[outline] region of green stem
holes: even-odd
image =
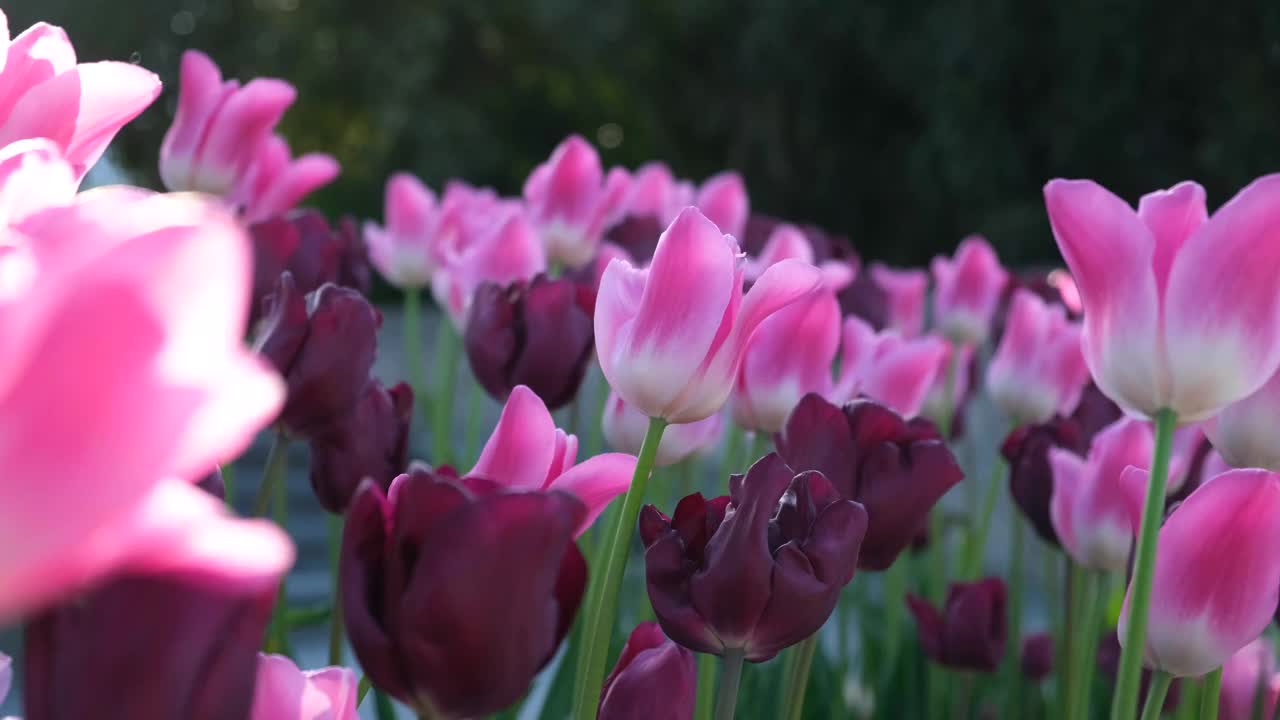
[[[1162,712],[1164,701],[1172,680],[1172,676],[1162,671],[1153,672],[1145,705],[1140,720],[1158,720]]]
[[[929,512],[929,544],[927,550],[927,571],[925,582],[927,597],[936,604],[942,602],[946,587],[946,570],[947,554],[945,545],[946,537],[946,528],[943,510],[940,506],[935,505]]]
[[[1046,570],[1046,589],[1052,624],[1052,635],[1054,639],[1054,667],[1056,671],[1054,681],[1054,700],[1052,718],[1065,718],[1066,704],[1066,693],[1070,675],[1070,650],[1073,640],[1070,630],[1069,615],[1072,605],[1070,599],[1072,584],[1063,582],[1064,568],[1062,554],[1056,551],[1046,543],[1041,543],[1042,565]]]
[[[414,393],[416,409],[425,424],[431,421],[429,389],[424,378],[425,365],[422,358],[421,321],[420,302],[421,288],[409,288],[404,290],[403,301],[403,319],[402,346],[403,360],[408,371],[412,389]]]
[[[395,710],[388,696],[382,691],[374,689],[375,711],[377,720],[396,720]]]
[[[714,704],[714,697],[716,685],[717,656],[704,653],[698,656],[697,694],[694,720],[711,720]]]
[[[596,395],[593,415],[588,418],[588,429],[586,449],[588,457],[598,455],[603,445],[603,418],[609,395],[609,387],[600,370],[596,369],[592,374],[596,379],[594,386]],[[580,390],[579,398],[583,393]]]
[[[1217,720],[1222,677],[1222,668],[1220,667],[1205,676],[1203,693],[1201,697],[1200,712],[1200,720]]]
[[[884,599],[884,612],[883,619],[886,636],[883,664],[883,682],[887,685],[891,681],[901,648],[901,639],[907,581],[910,571],[910,552],[903,552],[884,573],[883,595]]]
[[[440,315],[435,347],[437,376],[433,408],[434,414],[431,430],[433,445],[432,464],[436,466],[449,464],[451,460],[450,453],[451,428],[453,420],[453,404],[458,363],[460,352],[460,343],[447,312],[442,307]]]
[[[266,515],[272,500],[276,493],[276,486],[282,484],[287,473],[289,439],[282,430],[277,430],[271,444],[262,479],[252,507],[252,516],[261,517]]]
[[[361,705],[364,699],[372,687],[369,679],[366,674],[362,674],[358,685],[356,702],[357,706]]]
[[[1021,516],[1016,512],[1010,517],[1011,531],[1011,553],[1009,577],[1008,628],[1007,635],[1014,651],[1006,653],[1005,672],[1005,681],[1008,692],[1007,711],[1004,717],[1015,720],[1021,716],[1021,701],[1022,677],[1018,650],[1021,646],[1022,634],[1022,603],[1024,563],[1025,526]]]
[[[344,616],[341,597],[342,587],[338,571],[344,520],[341,515],[333,515],[328,518],[329,534],[329,557],[331,577],[333,585],[332,609],[330,615],[330,626],[328,664],[335,666],[343,664],[344,644]]]
[[[802,716],[809,681],[809,677],[819,641],[820,630],[811,635],[796,646],[792,651],[795,655],[795,659],[791,674],[786,679],[783,696],[786,700],[787,713],[784,717],[788,720],[799,720]]]
[[[651,418],[640,452],[631,484],[625,496],[617,526],[608,546],[604,571],[599,577],[600,587],[597,607],[588,620],[583,671],[575,695],[574,717],[578,720],[590,720],[594,717],[605,669],[610,640],[614,629],[619,593],[640,508],[652,470],[659,442],[667,423],[661,418]]]
[[[726,649],[721,657],[721,663],[719,685],[714,716],[715,720],[733,720],[745,654],[744,649]]]
[[[945,715],[945,701],[949,691],[950,676],[943,668],[930,661],[927,661],[927,717],[931,720],[942,720]]]
[[[473,464],[477,458],[480,430],[484,407],[485,391],[474,378],[468,390],[467,412],[465,424],[464,447],[465,454],[463,458],[469,464]]]
[[[970,716],[969,709],[972,700],[973,688],[976,681],[975,672],[961,671],[953,678],[952,689],[954,694],[952,720],[965,720]]]
[[[1087,570],[1072,563],[1072,586],[1078,589],[1073,599],[1074,604],[1070,666],[1070,684],[1066,699],[1068,720],[1075,720],[1088,717],[1093,673],[1093,665],[1100,621],[1105,598],[1103,578],[1099,573]]]
[[[1155,417],[1156,432],[1154,452],[1136,550],[1136,558],[1130,591],[1129,615],[1112,704],[1112,720],[1129,720],[1136,713],[1141,674],[1141,665],[1151,598],[1158,534],[1165,505],[1166,489],[1173,432],[1176,424],[1176,414],[1169,408],[1158,412]]]
[[[991,476],[988,481],[981,511],[977,525],[973,527],[965,545],[965,557],[962,571],[964,579],[975,579],[982,573],[982,565],[996,500],[1004,484],[1003,479],[1006,466],[1002,458],[997,457],[993,466]],[[1019,525],[1015,512],[1012,522],[1015,527]]]

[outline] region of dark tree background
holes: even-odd
[[[341,180],[314,199],[328,211],[380,216],[382,183],[389,171],[409,168],[435,186],[453,175],[518,193],[523,177],[567,132],[579,132],[601,145],[605,163],[631,166],[660,157],[682,175],[699,178],[728,166],[744,172],[755,209],[820,224],[849,235],[865,256],[918,264],[972,230],[986,233],[1011,263],[1054,258],[1040,195],[1041,184],[1053,176],[1091,176],[1133,201],[1143,192],[1187,178],[1200,180],[1218,205],[1254,176],[1280,169],[1280,3],[1093,0],[1053,3],[1018,0],[823,2],[816,0],[543,0],[524,2],[457,0],[15,0],[6,8],[13,33],[40,18],[66,27],[82,59],[131,58],[160,74],[169,87],[158,103],[120,137],[118,161],[152,180],[158,144],[174,108],[178,58],[187,46],[208,51],[230,76],[278,75],[297,84],[301,98],[283,124],[295,151],[327,150],[345,166]]]

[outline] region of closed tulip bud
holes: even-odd
[[[994,672],[999,666],[1005,651],[1006,631],[1006,590],[1004,581],[998,578],[989,578],[976,582],[950,584],[944,607],[940,611],[925,600],[912,595],[907,595],[907,604],[916,621],[922,650],[933,661],[949,668],[987,672]]]
[[[601,367],[612,388],[649,417],[659,417],[674,423],[692,422],[710,416],[722,407],[733,387],[747,342],[764,319],[819,288],[821,279],[817,269],[790,259],[768,269],[744,296],[742,290],[743,270],[735,239],[723,234],[696,209],[684,210],[661,237],[651,265],[642,271],[618,260],[611,262],[601,279],[594,320],[597,349]]]
[[[656,622],[645,622],[637,626],[632,632],[622,650],[616,665],[606,680],[602,691],[597,720],[692,720],[697,692],[697,663],[693,653],[668,639]]]
[[[886,406],[905,417],[914,417],[922,411],[932,387],[946,371],[945,363],[949,355],[947,342],[935,337],[906,338],[896,330],[875,331],[859,317],[845,318],[843,328],[839,378],[830,396],[839,401],[849,400],[864,396]]]
[[[718,413],[693,423],[669,425],[664,431],[655,456],[655,467],[667,467],[714,448],[723,435],[725,423],[723,413]],[[615,393],[610,391],[602,418],[603,434],[610,447],[616,450],[633,455],[639,455],[648,426],[648,418],[627,403]]]
[[[1280,414],[1280,371],[1254,393],[1225,407],[1220,413],[1206,422],[1204,429],[1214,447],[1228,464],[1234,467],[1247,468],[1261,468],[1280,472],[1280,442],[1277,442],[1275,420]]]
[[[415,176],[408,173],[395,173],[388,179],[385,190],[384,225],[379,225],[371,221],[364,224],[364,236],[369,248],[372,262],[386,281],[401,289],[413,289],[427,286],[441,261],[443,235],[440,231],[440,209],[435,194]]]
[[[1144,653],[1148,665],[1177,676],[1198,676],[1210,672],[1263,633],[1280,601],[1280,535],[1280,475],[1263,470],[1233,470],[1210,479],[1173,510],[1158,533],[1147,638]],[[1140,512],[1140,489],[1146,487],[1146,471],[1129,467],[1121,481],[1134,497],[1129,508],[1135,518]],[[1128,620],[1128,595],[1119,620],[1119,634],[1123,639]]]
[[[987,370],[987,388],[997,406],[1017,424],[1045,422],[1055,414],[1067,414],[1075,408],[1089,375],[1080,346],[1080,327],[1068,321],[1061,306],[1050,306],[1029,291],[1020,289],[1014,293],[1006,330]]]
[[[961,345],[979,345],[989,337],[992,320],[1009,275],[1001,266],[994,250],[984,238],[978,235],[972,235],[961,241],[953,259],[940,256],[934,258],[931,268],[936,286],[934,298],[934,321],[941,333],[954,343]]]
[[[596,150],[580,136],[573,135],[562,142],[545,163],[535,168],[526,181],[523,192],[531,221],[540,234],[548,257],[574,268],[587,264],[594,255],[603,230],[624,197],[630,177],[623,171],[611,172],[606,179]]]
[[[368,297],[372,288],[372,272],[368,246],[365,242],[355,218],[350,215],[344,215],[339,218],[335,235],[335,239],[340,249],[340,257],[336,284],[352,288]]]
[[[1050,448],[1060,448],[1081,455],[1084,451],[1079,425],[1069,419],[1055,417],[1045,423],[1018,427],[1011,431],[1001,446],[1001,454],[1007,463],[1011,494],[1018,508],[1041,538],[1055,546],[1061,545],[1053,525],[1050,510],[1054,487],[1053,474],[1049,459]]]
[[[587,566],[572,538],[586,511],[582,503],[564,492],[497,492],[493,483],[460,481],[421,470],[397,478],[386,495],[372,482],[362,483],[348,512],[340,565],[343,611],[352,648],[373,685],[423,713],[446,718],[467,718],[496,712],[519,700],[538,671],[551,659],[570,626],[585,589]]]
[[[1280,175],[1269,175],[1255,181],[1208,217],[1204,188],[1190,181],[1142,197],[1137,209],[1090,180],[1053,180],[1044,187],[1045,202],[1055,238],[1078,286],[1084,309],[1084,350],[1092,376],[1106,394],[1130,412],[1151,417],[1163,409],[1171,409],[1182,422],[1204,420],[1259,389],[1280,367],[1280,289],[1271,270],[1280,262],[1280,237],[1272,231],[1280,220]]]
[[[567,279],[549,280],[540,274],[531,281],[502,286],[492,283],[484,283],[475,291],[463,340],[470,365],[479,384],[497,401],[504,402],[516,385],[528,385],[552,410],[565,406],[576,396],[594,349],[592,316],[595,297],[593,288]]]
[[[860,569],[884,571],[926,526],[929,511],[948,490],[963,478],[963,473],[932,425],[922,420],[907,421],[882,405],[866,400],[853,401],[840,408],[813,394],[802,399],[775,440],[779,455],[796,471],[815,470],[823,474],[843,497],[861,503],[870,518],[858,559]]]
[[[1223,720],[1252,720],[1255,716],[1253,710],[1256,702],[1261,702],[1263,711],[1261,718],[1273,718],[1276,697],[1267,690],[1276,668],[1274,652],[1269,641],[1260,637],[1251,642],[1231,656],[1223,665],[1219,701],[1219,717]]]
[[[259,654],[256,683],[249,720],[360,720],[357,710],[358,678],[351,669],[340,667],[331,667],[310,671],[301,671],[294,662],[285,656]]]
[[[1054,641],[1053,636],[1047,633],[1037,633],[1027,636],[1023,641],[1021,657],[1021,670],[1024,677],[1033,682],[1039,682],[1046,678],[1053,670],[1054,652]]]
[[[369,379],[353,411],[332,427],[324,429],[311,443],[310,481],[320,505],[330,512],[339,514],[344,512],[360,482],[368,477],[385,490],[394,478],[406,470],[409,430],[413,409],[413,392],[407,384],[401,383],[388,390],[379,380]]]
[[[852,579],[867,521],[866,511],[857,503],[843,499],[820,472],[794,473],[779,456],[771,453],[755,463],[746,475],[730,478],[730,496],[706,501],[699,493],[684,498],[669,519],[650,504],[642,510],[638,526],[644,543],[648,594],[657,618],[668,637],[697,652],[723,654],[726,649],[742,649],[747,660],[759,663],[816,632],[831,614],[842,588]]]
[[[338,283],[345,249],[323,215],[315,210],[303,209],[249,225],[254,251],[254,276],[251,312],[257,312],[263,299],[273,292],[280,275],[286,271],[292,274],[294,282],[301,293],[308,294],[326,283]]]

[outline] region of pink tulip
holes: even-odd
[[[396,287],[404,289],[422,288],[429,284],[440,261],[441,248],[437,245],[437,233],[440,215],[435,194],[416,177],[408,173],[396,173],[388,179],[385,192],[384,227],[371,221],[364,224],[364,237],[369,249],[370,259],[384,279]]]
[[[358,678],[352,670],[342,667],[329,667],[312,671],[301,671],[294,662],[285,656],[259,654],[257,677],[250,720],[360,720],[357,710]]]
[[[200,191],[228,197],[243,181],[283,114],[296,98],[296,91],[288,82],[272,78],[255,78],[242,87],[237,80],[223,81],[220,69],[206,54],[189,49],[182,56],[177,113],[161,144],[159,167],[160,175],[166,188],[175,191]]]
[[[1080,345],[1080,326],[1068,321],[1062,307],[1048,305],[1032,292],[1020,288],[1014,294],[1008,320],[998,348],[987,369],[987,387],[994,401],[1017,425],[1043,423],[1056,414],[1069,415],[1076,405],[1089,376]]]
[[[951,417],[953,425],[957,415],[964,404],[969,390],[971,371],[974,360],[975,351],[973,345],[963,345],[957,350],[953,344],[944,341],[945,349],[943,356],[939,363],[939,370],[933,377],[918,414],[940,424],[943,417]],[[952,375],[950,393],[947,388],[947,373]]]
[[[1255,700],[1261,694],[1264,706],[1263,718],[1272,718],[1275,704],[1274,697],[1268,698],[1268,684],[1276,670],[1276,662],[1270,642],[1262,637],[1251,642],[1231,656],[1223,666],[1219,704],[1219,717],[1223,720],[1252,720]]]
[[[576,437],[558,428],[542,400],[526,386],[516,386],[508,399],[497,425],[467,477],[483,477],[515,490],[558,490],[574,495],[586,506],[587,514],[577,531],[578,536],[585,531],[611,500],[629,488],[636,461],[635,456],[619,453],[601,454],[575,465],[578,441]]]
[[[447,311],[456,328],[464,328],[474,291],[486,280],[501,285],[529,279],[546,270],[546,258],[537,234],[524,213],[517,208],[505,204],[492,212],[499,218],[485,231],[465,230],[464,234],[474,234],[469,243],[456,249],[444,248],[443,263],[435,275],[432,286],[433,295]],[[463,219],[459,223],[475,222]]]
[[[615,170],[606,179],[596,150],[580,136],[572,135],[564,140],[555,150],[549,160],[535,168],[525,183],[524,193],[530,220],[542,239],[548,257],[574,268],[582,267],[592,259],[606,224],[621,205],[629,180],[625,171]]]
[[[220,461],[235,457],[281,408],[283,384],[243,343],[251,277],[249,241],[231,216],[197,196],[158,195],[119,186],[81,194],[68,205],[31,213],[11,227],[8,246],[0,255],[0,340],[7,359],[0,368],[0,467],[0,546],[10,550],[0,556],[0,619],[9,619],[84,585],[110,568],[107,535],[126,535],[134,514],[166,477],[198,481]]]
[[[1083,313],[1083,306],[1080,296],[1079,288],[1070,273],[1061,269],[1055,269],[1048,274],[1047,279],[1049,285],[1057,291],[1063,304],[1073,317],[1080,317]]]
[[[1053,475],[1053,493],[1050,506],[1052,524],[1063,546],[1075,561],[1083,567],[1115,572],[1125,572],[1137,527],[1132,518],[1133,489],[1121,483],[1121,475],[1128,466],[1149,467],[1154,444],[1153,431],[1149,424],[1133,418],[1122,418],[1099,433],[1094,439],[1086,460],[1063,448],[1054,447],[1049,450],[1049,460]],[[1141,502],[1143,491],[1138,489],[1136,501]]]
[[[724,430],[724,414],[716,413],[704,419],[690,423],[669,425],[664,432],[656,453],[655,465],[660,468],[676,464],[691,456],[709,451],[719,442]],[[602,418],[603,435],[612,448],[633,455],[639,454],[648,426],[648,418],[621,398],[616,392],[610,391]]]
[[[1084,308],[1084,353],[1095,381],[1107,395],[1131,412],[1152,416],[1163,409],[1172,409],[1181,421],[1203,420],[1259,389],[1280,367],[1280,289],[1271,270],[1280,262],[1280,236],[1271,231],[1280,221],[1280,174],[1257,179],[1207,219],[1204,189],[1191,181],[1142,197],[1136,212],[1128,204],[1092,181],[1052,180],[1044,189],[1049,218],[1060,249],[1078,284]]]
[[[294,160],[287,142],[278,135],[272,135],[261,143],[235,193],[236,205],[242,208],[246,222],[257,222],[293,209],[307,195],[319,188],[332,182],[340,173],[340,166],[332,156],[322,153],[309,153]]]
[[[945,363],[950,354],[948,343],[936,337],[905,339],[896,331],[888,330],[877,333],[866,323],[854,315],[844,320],[842,354],[840,362],[839,381],[833,393],[834,399],[841,402],[865,395],[906,418],[918,416],[938,377],[945,373]]]
[[[928,287],[928,277],[925,272],[918,270],[897,270],[878,263],[872,263],[868,270],[876,284],[886,294],[887,327],[895,329],[907,337],[915,337],[921,334],[924,328],[926,295]]]
[[[153,73],[125,62],[77,63],[75,51],[64,31],[58,27],[38,22],[10,41],[7,20],[0,12],[0,41],[6,54],[0,62],[0,146],[31,138],[46,138],[59,146],[78,181],[97,160],[117,132],[146,108],[161,92],[161,83]]]
[[[738,238],[742,237],[750,214],[749,201],[744,182],[737,172],[725,171],[711,177],[704,181],[698,191],[693,204],[725,234]]]
[[[981,235],[970,235],[961,241],[953,259],[940,256],[933,259],[931,269],[936,285],[934,301],[934,323],[942,334],[956,343],[977,345],[985,341],[989,334],[992,320],[1008,278],[994,250]]]
[[[1260,388],[1253,393],[1228,405],[1217,415],[1206,422],[1204,428],[1214,447],[1226,462],[1233,467],[1250,468],[1260,468],[1280,472],[1280,443],[1276,434],[1277,420],[1280,416],[1280,372],[1278,372]]]
[[[1172,511],[1159,532],[1144,656],[1150,666],[1177,676],[1198,676],[1214,670],[1263,633],[1280,602],[1280,494],[1280,475],[1264,470],[1232,470],[1207,481]],[[1130,467],[1120,482],[1129,488],[1131,514],[1136,519],[1141,511],[1141,489],[1147,485],[1147,472]],[[1127,595],[1118,630],[1120,639],[1125,637],[1129,599]]]
[[[16,224],[28,216],[51,206],[69,204],[76,194],[78,180],[56,144],[46,139],[29,139],[15,142],[0,148],[0,227]]]
[[[817,269],[794,260],[779,262],[764,273],[745,296],[742,291],[743,267],[737,244],[732,236],[725,235],[696,209],[688,207],[660,236],[651,266],[640,270],[619,259],[611,262],[601,279],[595,314],[596,347],[603,372],[614,390],[646,415],[684,424],[708,417],[720,410],[732,390],[748,340],[765,318],[821,287]]]
[[[623,207],[626,214],[633,216],[647,216],[658,220],[664,225],[669,224],[678,214],[680,210],[694,202],[692,189],[677,182],[668,166],[660,162],[652,162],[641,166],[631,177],[631,182],[623,202]]]
[[[754,259],[748,259],[745,268],[745,277],[748,282],[753,282],[770,266],[785,259],[793,258],[812,265],[817,265],[822,273],[824,286],[833,292],[838,292],[848,286],[852,281],[856,272],[855,266],[847,261],[831,260],[816,264],[813,246],[803,232],[794,225],[783,223],[774,229],[758,257]]]
[[[810,294],[776,312],[763,320],[747,342],[730,403],[735,422],[744,429],[771,434],[780,430],[787,416],[803,396],[811,392],[827,395],[832,387],[831,369],[840,343],[840,309],[833,294],[826,289]]]

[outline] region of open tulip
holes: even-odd
[[[601,279],[594,320],[597,350],[603,372],[614,390],[647,415],[675,423],[688,423],[717,413],[731,392],[747,341],[765,318],[819,288],[821,280],[817,269],[791,259],[770,267],[744,296],[742,289],[743,268],[734,238],[724,235],[696,209],[687,208],[662,235],[651,265],[641,271],[618,259],[610,263]]]
[[[758,460],[745,475],[730,478],[730,496],[706,501],[699,493],[684,498],[669,519],[650,504],[642,510],[639,527],[644,545],[648,594],[658,621],[669,638],[694,651],[718,654],[740,649],[748,661],[761,662],[816,632],[831,614],[842,588],[852,579],[867,521],[866,511],[857,503],[844,499],[819,472],[796,473],[775,453]]]
[[[1232,655],[1223,666],[1219,704],[1219,717],[1223,720],[1253,720],[1255,702],[1261,699],[1263,706],[1262,718],[1272,718],[1276,699],[1268,691],[1268,684],[1276,670],[1276,662],[1271,643],[1263,638],[1257,638]]]
[[[1280,532],[1280,475],[1263,470],[1233,470],[1210,479],[1173,510],[1159,532],[1144,657],[1150,666],[1177,676],[1199,676],[1216,669],[1247,644],[1258,638],[1271,620],[1280,599]],[[1147,472],[1129,467],[1121,481],[1133,493],[1146,486]],[[1120,638],[1128,623],[1131,588],[1120,617]],[[1141,502],[1131,500],[1131,512],[1136,518]]]
[[[1019,289],[1014,294],[1004,334],[987,370],[987,388],[993,400],[1016,424],[1045,422],[1055,414],[1068,415],[1076,406],[1088,377],[1080,342],[1080,327],[1068,321],[1061,307],[1048,305],[1030,291]]]
[[[955,343],[963,345],[977,345],[983,343],[989,335],[993,318],[1009,275],[1001,266],[994,250],[984,238],[978,235],[970,235],[961,242],[953,259],[940,256],[933,259],[931,268],[936,286],[934,300],[934,322],[942,334]]]
[[[367,477],[386,490],[394,478],[406,470],[409,431],[413,410],[413,392],[407,384],[401,383],[389,390],[378,380],[369,378],[354,409],[331,426],[323,428],[311,441],[310,483],[322,507],[333,513],[343,513],[360,482]]]
[[[606,223],[623,200],[630,177],[623,171],[611,172],[606,179],[596,150],[579,135],[572,135],[559,144],[547,161],[533,170],[524,185],[524,197],[528,208],[530,221],[541,237],[549,258],[575,268],[586,265],[593,257]]]
[[[992,673],[998,668],[1005,651],[1006,633],[1006,589],[1004,581],[998,578],[988,578],[980,581],[953,583],[949,586],[945,603],[941,611],[923,599],[908,594],[907,603],[916,620],[921,646],[926,656],[945,667]]]
[[[256,683],[250,720],[359,720],[357,709],[358,679],[351,669],[339,667],[331,667],[310,671],[301,671],[294,662],[285,656],[259,654]]]
[[[945,362],[949,355],[947,343],[935,337],[908,339],[895,330],[876,332],[860,318],[852,316],[845,319],[838,381],[831,395],[839,401],[865,396],[878,402],[906,417],[919,415],[938,377],[946,373]]]
[[[803,398],[774,440],[780,456],[796,471],[815,470],[822,473],[842,496],[862,504],[870,518],[860,551],[859,568],[884,571],[925,527],[929,511],[946,492],[963,478],[963,473],[932,425],[922,420],[906,421],[890,409],[869,400],[857,400],[838,407],[812,393]]]
[[[582,502],[563,492],[503,492],[483,483],[467,483],[421,470],[395,479],[387,496],[372,482],[365,482],[357,492],[347,516],[340,567],[343,610],[352,648],[373,685],[430,717],[469,718],[496,712],[521,699],[535,674],[551,659],[573,620],[585,588],[587,567],[572,537],[586,513]]]
[[[1280,372],[1278,372],[1260,388],[1250,395],[1227,406],[1217,415],[1206,422],[1203,427],[1214,447],[1226,462],[1232,466],[1244,468],[1261,468],[1274,471],[1280,470],[1280,439],[1277,435],[1276,419],[1280,416]]]
[[[388,179],[385,190],[384,227],[371,221],[364,224],[364,236],[369,248],[371,259],[380,274],[391,284],[402,289],[422,288],[429,285],[441,260],[437,234],[440,210],[434,193],[416,177],[408,173],[395,173]]]
[[[340,173],[340,165],[332,156],[322,153],[310,153],[294,159],[287,142],[278,135],[270,135],[261,142],[233,193],[232,200],[242,211],[247,222],[259,221],[291,210],[306,196],[317,189],[332,182]]]
[[[657,449],[654,463],[656,467],[666,467],[714,447],[723,434],[725,423],[723,413],[718,413],[693,423],[669,425],[665,429]],[[612,391],[607,398],[602,420],[604,437],[612,448],[633,455],[640,453],[649,422],[648,418]]]
[[[667,638],[656,622],[645,622],[637,626],[630,635],[619,656],[616,666],[606,679],[602,692],[597,716],[598,720],[692,720],[697,692],[697,664],[693,653]]]
[[[763,249],[756,258],[747,260],[745,271],[745,277],[748,282],[753,282],[769,267],[785,259],[796,259],[811,265],[817,265],[822,273],[824,287],[837,294],[852,282],[856,273],[856,266],[845,260],[825,260],[820,263],[816,262],[814,248],[804,232],[797,227],[787,223],[781,223],[773,229]]]
[[[1189,181],[1142,197],[1136,210],[1102,187],[1088,180],[1053,180],[1043,189],[1049,218],[1060,249],[1079,287],[1084,310],[1084,355],[1095,380],[1107,395],[1131,412],[1153,417],[1162,409],[1172,410],[1180,421],[1204,420],[1260,388],[1280,368],[1280,289],[1270,269],[1280,262],[1280,237],[1271,231],[1280,220],[1280,174],[1257,179],[1208,218],[1203,187]]]

